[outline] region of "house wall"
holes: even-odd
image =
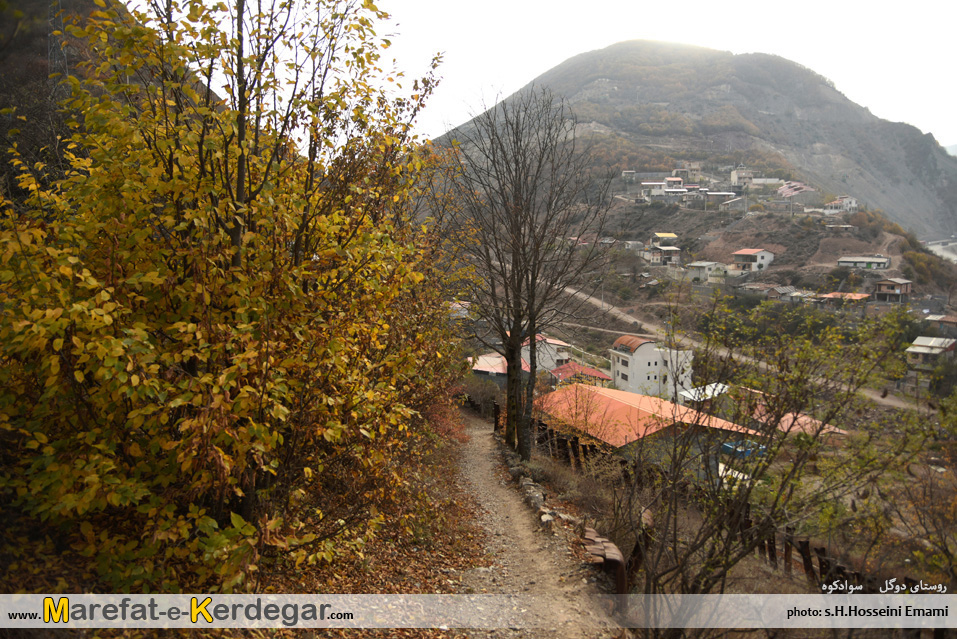
[[[541,339],[537,344],[536,350],[537,368],[540,372],[542,370],[549,371],[569,362],[571,357],[568,347],[555,345]],[[529,345],[522,347],[522,357],[531,364],[531,350]]]
[[[773,253],[763,250],[758,253],[751,255],[733,255],[734,259],[733,268],[737,270],[748,271],[757,271],[766,270],[773,261],[774,257]]]
[[[844,266],[853,268],[857,268],[879,270],[887,269],[889,266],[889,260],[883,259],[866,259],[858,260],[838,259],[838,266]]]
[[[656,396],[673,401],[677,401],[677,393],[691,388],[691,373],[693,357],[693,351],[682,351],[659,347],[650,342],[640,346],[632,354],[615,350],[610,351],[612,363],[612,379],[616,388],[645,395]]]

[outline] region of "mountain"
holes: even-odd
[[[884,121],[846,98],[829,80],[802,66],[777,56],[762,54],[735,54],[703,48],[646,41],[628,41],[573,57],[535,79],[531,85],[545,85],[571,102],[580,120],[596,133],[606,158],[623,169],[670,170],[678,160],[701,161],[704,165],[742,163],[767,175],[790,177],[810,183],[827,196],[850,195],[924,238],[957,232],[957,157],[949,155],[932,136],[906,124]]]

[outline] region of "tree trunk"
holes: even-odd
[[[532,415],[537,369],[537,339],[535,322],[533,317],[529,325],[529,342],[530,346],[529,377],[526,383],[523,409],[519,423],[518,438],[518,451],[522,461],[529,461],[532,449]]]
[[[521,362],[521,347],[515,348],[514,343],[506,344],[505,355],[507,367],[506,394],[505,441],[507,445],[514,449],[516,445],[517,426],[520,413],[520,400],[522,387],[521,378],[522,369]]]

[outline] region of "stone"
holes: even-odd
[[[525,492],[525,501],[527,505],[536,510],[544,504],[544,494],[540,491],[534,489],[530,487],[526,487]]]

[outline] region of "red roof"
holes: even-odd
[[[571,427],[584,432],[616,448],[621,447],[665,429],[675,424],[684,424],[729,431],[760,438],[762,433],[659,398],[617,390],[580,384],[571,384],[539,398],[536,403],[539,410]]]
[[[630,352],[634,352],[639,347],[647,343],[653,343],[653,340],[645,339],[630,335],[623,335],[615,341],[612,348],[618,350],[626,349]]]
[[[579,375],[598,379],[611,382],[611,378],[606,374],[599,370],[581,365],[575,362],[570,362],[561,366],[551,370],[550,373],[557,378],[559,382],[563,382],[574,377]]]
[[[763,249],[742,249],[732,254],[735,255],[755,255],[765,250]]]

